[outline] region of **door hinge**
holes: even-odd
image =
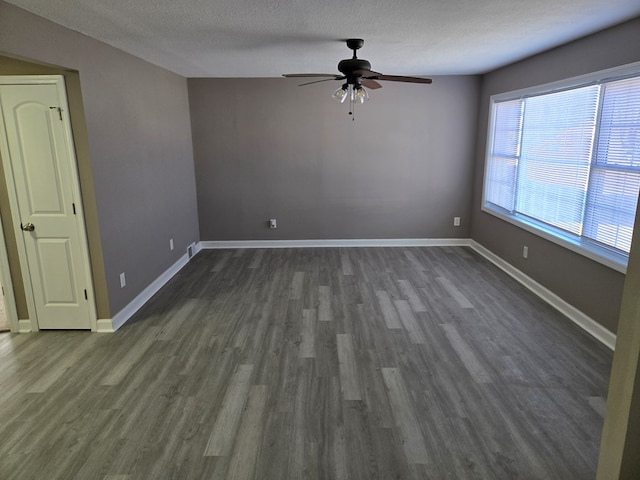
[[[85,288],[84,291],[85,300],[88,300],[88,296],[87,291]]]
[[[63,120],[62,115],[62,111],[63,111],[61,107],[51,106],[48,108],[52,109],[56,109],[58,111],[59,115],[60,122],[61,121]]]
[[[75,203],[72,203],[73,214],[76,215],[76,208]]]

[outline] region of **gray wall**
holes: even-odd
[[[329,97],[339,82],[328,82],[302,87],[293,79],[188,79],[201,240],[388,238],[452,238],[469,236],[472,175],[475,146],[479,77],[436,77],[432,85],[411,85],[385,82],[384,88],[372,92],[370,101],[356,108],[354,122],[348,114],[348,104],[341,105]],[[272,231],[267,228],[268,218],[278,219],[278,228]],[[453,228],[453,216],[462,216],[462,227]]]
[[[196,210],[195,186],[186,79],[101,43],[0,1],[0,52],[79,71],[94,186],[83,184],[82,188],[95,188],[97,219],[102,248],[110,312],[100,312],[101,316],[115,314],[185,253],[187,244],[199,239]],[[126,272],[127,286],[121,290],[119,283],[119,272]],[[172,236],[175,242],[175,251],[169,251],[169,240]]]
[[[489,99],[490,95],[576,76],[634,62],[640,61],[640,19],[631,21],[490,73],[483,77],[478,131],[471,234],[474,239],[612,331],[616,331],[624,280],[624,275],[527,232],[481,211],[481,200],[484,169]],[[522,245],[530,247],[528,260],[522,258]]]

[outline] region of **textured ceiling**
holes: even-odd
[[[308,72],[337,73],[336,64],[340,59],[350,57],[346,46],[337,40],[353,37],[365,38],[365,44],[358,56],[370,60],[373,69],[387,74],[430,75],[482,73],[640,15],[640,0],[371,0],[366,2],[321,0],[6,0],[10,3],[187,77],[274,77],[284,73]]]

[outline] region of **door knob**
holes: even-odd
[[[33,231],[35,230],[35,226],[31,223],[27,223],[25,224],[21,224],[20,226],[22,230],[27,231]]]

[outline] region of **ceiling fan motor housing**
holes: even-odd
[[[347,77],[348,83],[356,83],[358,79],[362,76],[353,73],[360,70],[371,70],[371,66],[370,62],[364,59],[353,58],[351,59],[347,59],[340,61],[338,65],[338,69],[343,75]]]

